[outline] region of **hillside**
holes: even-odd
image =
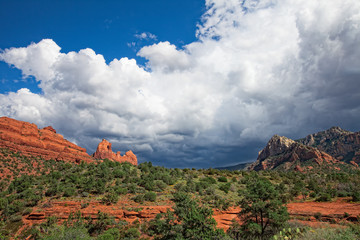
[[[252,164],[253,163],[241,163],[239,164],[230,166],[222,167],[218,167],[215,169],[224,170],[243,170],[247,168],[248,166]]]
[[[338,226],[345,226],[358,221],[360,194],[360,173],[353,167],[343,167],[341,172],[336,167],[340,165],[349,166],[319,150],[284,137],[274,136],[260,154],[260,162],[254,170],[282,169],[286,167],[288,171],[235,171],[212,169],[170,169],[153,165],[148,162],[137,165],[129,161],[122,161],[120,153],[113,153],[109,141],[103,140],[94,156],[100,158],[110,158],[101,160],[91,157],[91,161],[73,161],[73,159],[47,158],[49,153],[32,155],[29,151],[34,149],[30,140],[42,142],[42,135],[30,134],[23,130],[29,127],[18,127],[13,135],[14,143],[0,149],[0,239],[75,239],[80,236],[80,239],[207,239],[206,236],[213,236],[213,239],[233,239],[264,236],[271,237],[279,233],[279,229],[272,227],[262,233],[256,232],[249,236],[245,235],[242,229],[247,229],[246,214],[242,214],[242,210],[256,205],[258,201],[273,205],[263,208],[273,214],[278,208],[282,220],[271,225],[285,227],[296,226],[301,233],[311,233],[304,225],[321,225],[325,222]],[[306,158],[309,163],[327,166],[304,174],[295,166]],[[346,228],[346,234],[352,239],[359,234],[351,228]],[[200,238],[189,238],[189,232],[194,233]],[[35,126],[30,126],[33,130],[37,129],[38,133],[43,131]],[[7,132],[2,129],[1,136],[9,136]],[[25,122],[20,122],[20,126],[28,126]],[[13,151],[14,147],[25,152]],[[129,152],[123,157],[132,157]],[[51,134],[57,134],[54,129]]]

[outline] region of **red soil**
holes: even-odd
[[[314,216],[317,212],[321,214],[318,214],[321,221],[330,221],[335,222],[346,221],[350,221],[352,222],[357,221],[357,217],[360,216],[360,203],[353,203],[349,202],[349,198],[340,198],[335,201],[331,202],[306,202],[290,203],[287,205],[289,214],[293,217],[303,218],[313,222],[316,221]]]
[[[24,226],[18,231],[20,232],[26,228],[34,224],[44,222],[49,216],[56,216],[60,222],[66,220],[70,213],[81,212],[83,217],[89,216],[96,220],[98,211],[103,212],[115,217],[116,220],[124,220],[130,223],[136,220],[142,222],[151,220],[159,213],[164,213],[173,206],[172,202],[163,202],[162,205],[146,205],[151,203],[140,205],[131,201],[123,200],[114,205],[104,205],[97,201],[88,202],[88,206],[84,208],[81,207],[81,204],[86,202],[76,201],[51,201],[47,203],[43,203],[41,207],[35,207],[31,214],[23,217]],[[357,221],[357,218],[360,214],[360,203],[350,203],[345,197],[332,202],[304,202],[290,203],[287,205],[290,217],[304,224],[314,227],[319,227],[325,222],[337,223],[342,221],[347,222]],[[242,210],[238,207],[231,207],[225,211],[214,209],[214,214],[213,216],[217,223],[217,227],[226,230],[231,226],[233,218],[239,222],[238,213]],[[322,214],[319,220],[313,217],[318,213]]]

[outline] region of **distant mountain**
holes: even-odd
[[[246,168],[253,163],[241,163],[239,164],[230,166],[222,167],[218,167],[215,169],[224,170],[242,170]]]
[[[339,127],[333,127],[328,130],[309,135],[302,139],[297,140],[298,142],[308,146],[314,147],[329,154],[337,159],[351,164],[356,165],[360,164],[360,132],[352,132],[344,130]]]
[[[263,150],[259,154],[257,160],[246,169],[251,170],[269,170],[273,169],[284,170],[293,170],[304,171],[316,168],[337,169],[337,170],[355,167],[358,167],[357,163],[359,160],[360,134],[343,130],[338,127],[333,127],[331,129],[311,135],[297,141],[292,140],[288,138],[275,135],[271,138]]]

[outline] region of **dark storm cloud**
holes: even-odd
[[[140,162],[152,160],[154,164],[172,167],[217,167],[255,160],[260,149],[273,134],[284,135],[295,139],[337,125],[350,130],[360,130],[359,117],[360,83],[360,2],[354,0],[334,1],[279,0],[245,1],[210,0],[206,3],[209,11],[203,16],[197,32],[198,40],[179,49],[169,42],[162,42],[141,48],[137,55],[147,60],[146,69],[138,65],[134,59],[123,58],[112,60],[108,65],[103,56],[88,48],[77,52],[62,53],[59,46],[52,40],[46,39],[23,48],[6,49],[0,55],[0,59],[22,70],[25,76],[35,76],[43,93],[37,94],[25,89],[0,95],[0,114],[35,123],[41,126],[51,125],[67,138],[88,149],[89,154],[95,151],[97,143],[103,138],[110,140],[115,151],[132,149],[139,157]]]

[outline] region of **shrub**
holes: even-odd
[[[73,187],[68,187],[66,188],[65,189],[63,195],[65,197],[70,197],[75,195],[76,193],[76,189]]]
[[[154,189],[155,191],[160,192],[165,190],[167,186],[168,185],[161,180],[155,180],[154,182],[155,186]]]
[[[140,194],[138,195],[137,195],[132,199],[136,202],[139,203],[143,203],[144,201],[144,195]]]
[[[320,212],[316,212],[314,215],[315,219],[320,220],[322,215]]]
[[[129,228],[125,233],[125,237],[131,239],[136,239],[140,237],[140,233],[138,229],[136,228]]]
[[[216,180],[214,178],[210,177],[206,177],[199,180],[202,182],[205,182],[209,184],[215,184],[216,182]]]
[[[120,195],[124,195],[129,191],[125,188],[121,187],[116,187],[115,190],[116,193]]]
[[[109,191],[102,199],[102,203],[109,205],[111,204],[115,204],[117,203],[119,198],[117,194],[113,191]]]
[[[218,179],[219,182],[227,182],[227,178],[223,176],[220,176]]]
[[[107,230],[102,234],[97,237],[97,240],[116,240],[120,239],[120,233],[119,229],[115,228],[111,228]]]
[[[219,189],[225,192],[226,193],[228,193],[231,186],[231,183],[228,183],[220,185]]]
[[[7,209],[8,203],[8,199],[6,198],[0,198],[0,211],[3,211],[6,207]]]
[[[212,217],[212,210],[200,205],[188,195],[182,192],[174,193],[174,201],[176,205],[174,208],[174,212],[168,210],[165,214],[158,214],[156,218],[150,221],[149,230],[150,235],[156,235],[155,239],[190,239],[194,240],[211,239],[226,239],[223,231],[216,228],[216,222]]]
[[[156,200],[156,193],[152,192],[148,192],[144,195],[144,199],[147,201],[155,202]]]
[[[352,201],[355,202],[359,202],[360,200],[360,192],[356,191],[355,191],[351,194],[352,198]]]
[[[9,219],[10,222],[18,222],[22,220],[22,216],[20,215],[11,215]]]
[[[321,194],[316,200],[316,201],[321,202],[326,202],[331,201],[331,195],[328,193],[321,193]]]
[[[106,233],[104,233],[100,235],[97,237],[97,240],[115,240],[114,236],[110,234]]]
[[[66,227],[60,226],[62,227],[55,227],[55,229],[51,231],[50,235],[46,236],[41,239],[45,240],[66,240],[75,239],[90,240],[92,239],[89,235],[88,231],[83,227]]]

